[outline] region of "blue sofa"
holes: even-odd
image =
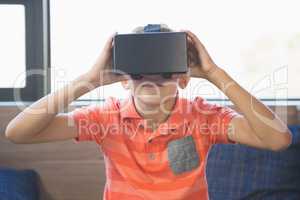
[[[300,200],[300,126],[289,126],[289,127],[293,134],[293,141],[291,146],[286,150],[279,152],[273,152],[265,150],[259,150],[241,145],[227,145],[219,144],[214,146],[211,150],[208,156],[207,167],[206,171],[209,191],[210,200],[284,200]]]
[[[208,156],[207,167],[207,177],[210,200],[300,200],[300,126],[289,126],[293,134],[293,143],[287,150],[280,152],[275,152],[260,150],[240,145],[215,145],[211,150]],[[0,168],[0,200],[38,200],[39,193],[38,184],[38,175],[33,170],[20,170]]]
[[[38,200],[39,196],[38,181],[38,176],[36,172],[32,170],[19,170],[7,168],[0,168],[0,200]]]

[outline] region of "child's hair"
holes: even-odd
[[[159,24],[160,26],[160,32],[174,32],[174,30],[172,30],[172,29],[167,26],[169,25],[163,24]],[[135,33],[144,33],[144,28],[147,26],[139,26],[135,28],[134,28],[132,32]]]

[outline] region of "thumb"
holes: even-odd
[[[115,36],[116,34],[117,36],[117,32],[114,32],[114,33],[110,35],[105,44],[104,49],[106,50],[110,50],[112,48],[113,44],[113,40]]]

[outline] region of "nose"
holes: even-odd
[[[159,86],[163,86],[162,85],[166,80],[159,75],[149,75],[147,76],[146,76],[140,81],[145,82],[150,82],[155,85]]]
[[[160,80],[163,78],[159,75],[145,75],[143,78],[143,80],[148,81],[155,81]]]

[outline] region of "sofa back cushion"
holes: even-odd
[[[0,168],[0,200],[38,200],[39,191],[38,186],[38,177],[35,171],[31,170],[18,170],[6,168]]]
[[[260,150],[241,145],[227,145],[219,144],[214,146],[209,152],[206,171],[210,200],[221,200],[228,199],[232,200],[239,199],[254,199],[273,200],[283,199],[287,200],[300,199],[300,141],[299,126],[291,126],[290,128],[293,134],[293,143],[288,149],[280,152],[274,152],[266,150]]]

